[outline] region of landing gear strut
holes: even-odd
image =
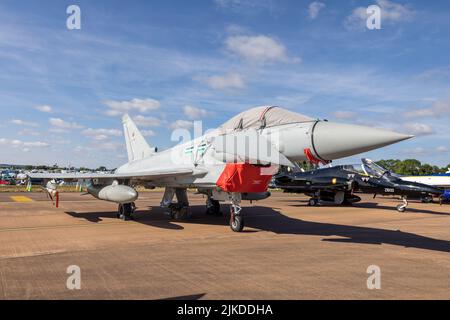
[[[164,195],[161,204],[162,207],[166,207],[167,209],[166,213],[170,218],[178,220],[182,220],[187,219],[191,217],[191,213],[188,199],[187,194],[187,190],[184,188],[176,188],[166,187]],[[174,195],[176,196],[178,202],[174,203],[172,202]]]
[[[402,199],[403,203],[398,205],[397,206],[397,210],[400,212],[404,212],[406,209],[408,205],[408,202],[406,197],[402,197]]]
[[[210,197],[208,197],[206,203],[206,214],[208,215],[221,216],[223,215],[220,209],[220,204],[218,200],[215,200]]]
[[[308,206],[317,206],[319,203],[320,195],[320,191],[314,193],[313,194],[309,200],[308,201]]]
[[[133,203],[119,204],[118,209],[117,218],[122,219],[120,220],[126,221],[132,219],[132,215],[134,212],[136,208],[134,201]]]
[[[238,197],[237,194],[233,194],[231,198],[230,213],[230,228],[235,232],[240,232],[243,230],[244,226],[244,220],[242,215],[241,212],[242,209],[240,205],[241,198],[240,197],[240,193]]]

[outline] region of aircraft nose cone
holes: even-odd
[[[414,137],[410,135],[402,134],[391,131],[364,126],[329,122],[325,121],[319,121],[314,129],[313,136],[314,147],[317,154],[324,160],[329,160],[341,158],[365,152],[405,140]]]

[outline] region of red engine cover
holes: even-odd
[[[240,193],[259,192],[265,192],[272,177],[272,175],[261,175],[261,167],[246,163],[238,163],[234,164],[227,164],[224,170],[215,184],[226,192],[236,192]]]

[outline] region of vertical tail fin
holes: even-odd
[[[127,150],[128,155],[128,159],[131,163],[131,161],[139,160],[149,156],[155,153],[155,149],[150,147],[141,133],[133,121],[128,114],[125,114],[122,119]]]

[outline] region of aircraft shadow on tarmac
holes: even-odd
[[[320,206],[325,207],[338,207],[342,208],[343,207],[350,208],[354,207],[354,208],[377,209],[391,210],[397,213],[396,205],[388,206],[390,205],[381,205],[375,202],[365,202],[363,203],[359,203],[348,205],[338,205],[329,203],[325,204],[321,204]],[[450,216],[450,213],[441,212],[432,210],[418,209],[408,207],[404,213],[398,213],[401,214],[408,214],[408,212],[415,213],[442,215]],[[301,203],[299,204],[289,204],[289,206],[298,207],[303,207],[308,204]],[[439,204],[434,204],[438,210],[441,206]],[[401,204],[400,200],[398,204]]]
[[[323,241],[381,245],[386,244],[430,250],[446,252],[450,252],[450,241],[435,239],[419,235],[398,230],[391,230],[367,227],[353,226],[307,221],[289,217],[272,208],[259,206],[245,207],[245,223],[247,227],[279,234],[305,235],[322,236],[326,237],[335,236],[343,238],[321,239]],[[163,209],[158,207],[151,207],[150,211],[138,210],[135,214],[134,222],[154,227],[176,230],[181,230],[185,228],[179,225],[177,221],[172,221],[163,213]],[[205,216],[205,206],[192,206],[192,218],[181,222],[184,224],[198,224],[219,225],[228,226],[228,214],[221,217]],[[86,212],[82,213],[70,212],[65,212],[76,218],[83,218],[92,222],[100,222],[104,218],[115,218],[116,212]],[[258,232],[247,229],[247,232]],[[225,212],[226,206],[221,209]]]

